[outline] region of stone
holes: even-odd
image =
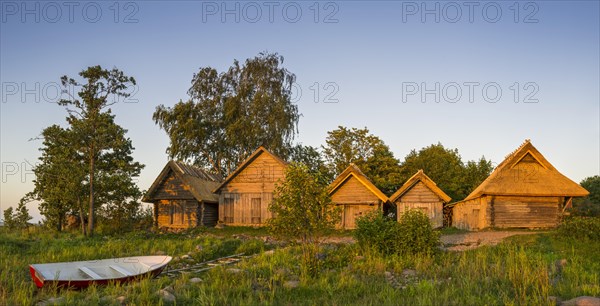
[[[115,299],[118,303],[122,305],[126,305],[127,303],[127,298],[124,296],[120,296]]]
[[[391,272],[387,271],[385,271],[384,274],[385,277],[388,278],[392,278],[393,276],[393,274]]]
[[[196,251],[201,252],[203,250],[203,246],[202,245],[198,245],[195,247]]]
[[[63,304],[65,300],[65,298],[63,297],[52,297],[48,299],[47,300],[38,302],[36,305],[39,306],[47,306],[52,305]]]
[[[161,250],[154,252],[154,255],[166,255],[166,252],[165,252]]]
[[[268,250],[263,253],[266,255],[273,255],[274,254],[274,250]]]
[[[286,288],[291,289],[299,287],[300,282],[296,280],[289,280],[284,282],[283,287]]]
[[[357,255],[359,256],[355,256],[355,260],[363,260],[364,258],[364,256]]]
[[[581,296],[576,298],[565,301],[559,304],[562,306],[600,306],[600,298],[596,297],[586,296]]]
[[[170,303],[174,303],[176,301],[176,297],[175,296],[172,292],[172,287],[168,286],[170,287],[167,287],[158,291],[159,296],[161,297],[163,301]]]
[[[417,275],[417,272],[415,270],[411,269],[404,269],[402,273],[403,276],[406,277],[413,277]]]
[[[548,296],[548,301],[549,301],[551,305],[560,305],[561,301],[560,298],[559,298],[555,296]]]
[[[187,259],[191,258],[191,256],[187,254],[183,255],[179,258],[183,259]]]
[[[217,223],[214,228],[218,229],[222,229],[226,226],[222,223]]]
[[[234,274],[237,274],[242,272],[242,270],[237,268],[231,268],[227,269],[227,272]]]
[[[195,278],[191,278],[189,281],[192,283],[198,283],[202,282],[202,279],[201,279],[197,277],[193,277]]]

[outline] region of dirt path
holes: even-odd
[[[462,251],[477,248],[484,245],[496,245],[506,238],[515,235],[528,235],[540,233],[541,232],[523,231],[485,231],[481,232],[472,232],[457,234],[445,235],[440,238],[444,249],[454,251]]]
[[[506,238],[515,235],[527,235],[540,233],[541,232],[523,231],[485,231],[481,232],[470,232],[458,234],[442,235],[441,240],[443,245],[442,249],[453,251],[461,251],[473,249],[486,245],[496,245]],[[347,244],[356,242],[353,237],[345,236],[340,237],[329,237],[325,239],[324,243],[342,243]]]

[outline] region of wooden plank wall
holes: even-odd
[[[216,203],[208,203],[202,202],[198,207],[199,213],[198,215],[202,217],[199,221],[199,225],[207,226],[208,227],[212,227],[216,225],[218,220],[219,205]]]
[[[356,218],[357,218],[372,210],[381,210],[380,199],[367,188],[357,179],[353,176],[351,176],[331,195],[332,203],[343,206],[341,213],[342,214],[340,223],[337,228],[352,229],[356,228]]]
[[[441,202],[424,203],[422,202],[419,203],[415,202],[396,202],[397,208],[397,219],[400,220],[400,218],[404,212],[409,210],[414,209],[420,210],[428,216],[433,227],[436,228],[443,226],[443,203]]]
[[[224,223],[232,225],[261,225],[271,217],[268,207],[272,200],[275,184],[279,181],[284,179],[285,167],[269,155],[265,153],[261,154],[227,184],[221,189],[219,197],[219,220]],[[260,199],[260,223],[253,222],[252,215],[252,199]],[[233,216],[230,216],[225,207],[225,198],[231,198],[233,202]],[[234,217],[232,222],[227,221],[229,217]],[[258,220],[255,217],[254,221]]]
[[[563,201],[563,197],[540,197],[506,196],[493,196],[491,203],[493,214],[492,226],[502,228],[544,228],[553,227],[557,225],[559,221],[560,211],[560,207]]]
[[[429,218],[433,227],[436,228],[443,226],[443,203],[441,199],[422,182],[418,182],[400,197],[396,200],[395,204],[397,205],[397,219],[399,220],[402,214],[406,211],[412,209],[418,209],[424,212]]]
[[[462,201],[458,203],[453,207],[452,221],[452,225],[460,229],[473,230],[481,229],[486,227],[485,216],[486,218],[486,209],[485,205],[486,201],[481,198],[478,198],[466,201]]]
[[[198,208],[198,202],[194,200],[160,200],[154,205],[158,205],[158,227],[179,228],[191,228],[198,225],[198,220],[197,216]],[[175,212],[180,212],[173,216],[173,223],[171,223],[171,213],[173,205],[177,206],[173,208]]]

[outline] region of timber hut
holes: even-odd
[[[154,204],[154,215],[155,223],[159,228],[182,229],[193,228],[199,226],[215,226],[218,219],[218,196],[211,191],[223,180],[219,175],[213,174],[196,167],[177,161],[169,161],[143,197],[142,201]]]
[[[218,194],[219,200],[219,221],[228,225],[261,225],[272,216],[268,209],[268,207],[272,201],[275,185],[279,180],[284,178],[284,174],[287,163],[261,146],[255,151],[233,172],[219,185],[213,191]]]
[[[376,210],[383,212],[383,205],[388,201],[388,197],[379,190],[362,172],[356,165],[351,164],[329,185],[329,193],[334,204],[342,206],[342,218],[339,227],[345,229],[354,229],[356,226],[356,219],[360,216],[369,211]]]
[[[452,226],[463,229],[474,230],[490,227],[503,228],[547,228],[556,226],[564,209],[570,207],[573,197],[582,197],[588,195],[588,191],[562,174],[548,162],[542,154],[531,144],[530,140],[526,140],[519,148],[507,156],[486,179],[470,194],[462,201],[450,204],[453,208]]]
[[[451,198],[438,187],[435,182],[424,173],[423,170],[420,170],[411,177],[390,197],[390,202],[394,204],[397,209],[397,219],[399,220],[402,214],[406,211],[412,209],[416,209],[420,210],[428,216],[434,228],[442,227],[444,218],[443,209],[444,205],[450,202]]]

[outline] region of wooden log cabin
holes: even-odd
[[[390,197],[390,202],[397,207],[397,219],[399,220],[404,212],[411,209],[416,209],[420,210],[428,216],[434,228],[442,227],[444,218],[443,211],[444,205],[450,202],[451,198],[438,187],[435,182],[424,173],[423,170],[420,170],[411,177]]]
[[[329,186],[329,193],[334,204],[342,206],[342,217],[339,227],[345,229],[354,229],[356,226],[356,219],[369,211],[376,210],[383,211],[383,205],[388,201],[388,197],[379,190],[362,172],[356,165],[350,164]]]
[[[507,156],[503,162],[499,164],[486,180],[462,201],[450,204],[452,208],[452,225],[458,228],[470,230],[476,230],[490,227],[501,228],[547,228],[556,226],[564,209],[570,207],[573,197],[582,197],[588,195],[588,191],[562,174],[531,144],[530,140],[526,140],[519,148]]]
[[[169,161],[143,197],[142,201],[154,204],[154,215],[155,225],[160,228],[179,229],[186,229],[201,226],[215,226],[218,220],[218,196],[211,191],[220,184],[222,179],[220,175],[213,174],[196,167],[177,161]]]
[[[275,185],[280,179],[284,179],[284,174],[287,163],[264,148],[260,147],[241,163],[238,168],[227,177],[214,191],[219,196],[219,221],[225,224],[230,225],[255,226],[264,224],[271,216],[268,207],[272,201]]]

